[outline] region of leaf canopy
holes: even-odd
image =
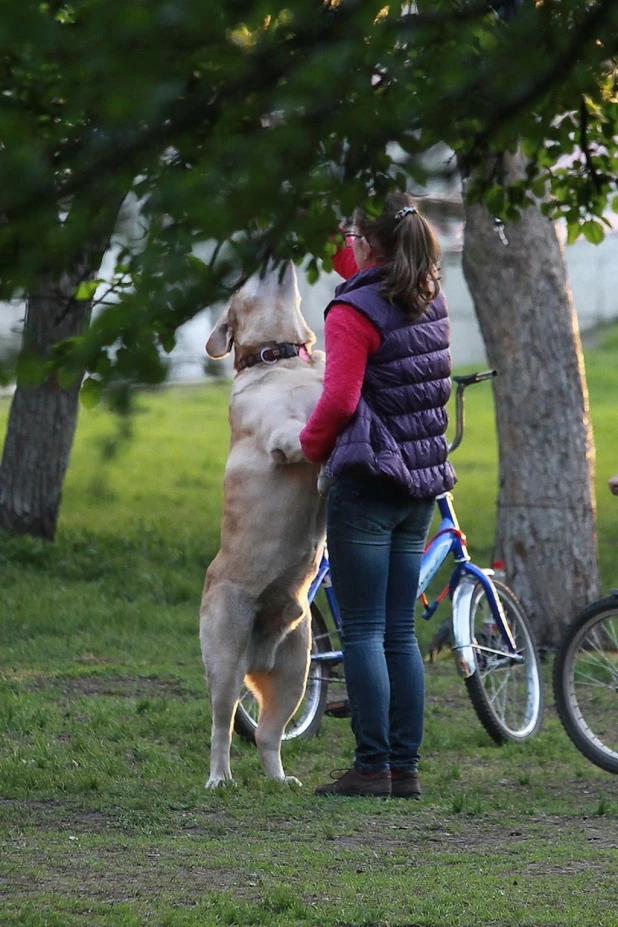
[[[74,297],[87,299],[122,202],[130,193],[141,202],[144,235],[138,247],[119,248],[114,301],[72,347],[84,365],[106,380],[122,367],[122,376],[162,346],[169,351],[176,327],[204,307],[225,298],[239,281],[272,258],[298,260],[309,253],[313,277],[332,254],[328,234],[361,203],[378,201],[392,187],[419,189],[436,173],[450,176],[460,167],[474,178],[466,187],[469,198],[484,198],[497,217],[508,219],[539,198],[548,217],[566,219],[570,241],[582,233],[593,242],[604,236],[601,218],[616,195],[618,118],[618,6],[611,0],[531,0],[490,3],[441,0],[412,7],[365,0],[79,0],[73,2],[4,0],[0,43],[0,297],[33,291],[41,274],[59,273],[81,261],[89,268]],[[502,174],[499,153],[520,147],[528,160],[525,179],[509,185]],[[443,163],[430,155],[441,142],[455,154]],[[205,242],[213,244],[209,260],[196,260],[196,248]],[[109,363],[110,345],[122,346]]]

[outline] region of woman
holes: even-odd
[[[418,761],[423,728],[424,668],[414,629],[414,611],[421,559],[432,515],[435,496],[452,488],[456,475],[447,459],[446,406],[450,392],[449,323],[445,299],[440,290],[438,271],[440,251],[435,233],[406,193],[388,196],[381,215],[373,221],[358,210],[345,247],[335,258],[335,267],[346,279],[325,311],[326,370],[322,395],[300,438],[307,459],[325,463],[324,474],[331,482],[328,498],[327,535],[333,586],[342,617],[344,665],[356,749],[354,765],[342,776],[316,790],[317,795],[362,795],[419,798]]]

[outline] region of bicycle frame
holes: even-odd
[[[482,570],[471,562],[467,549],[465,536],[460,528],[454,508],[452,493],[446,492],[435,498],[442,519],[438,530],[426,546],[421,565],[418,596],[427,605],[423,617],[430,618],[441,600],[448,593],[452,601],[454,646],[458,668],[462,676],[469,677],[475,672],[474,644],[469,619],[472,595],[479,582],[484,589],[493,617],[508,650],[514,660],[518,659],[517,648],[501,604],[490,578],[493,571]],[[325,550],[316,576],[309,590],[309,601],[312,602],[319,588],[323,587],[337,630],[341,630],[340,615],[330,580],[328,554]],[[452,553],[455,565],[446,590],[430,605],[424,595],[427,587],[447,558]],[[342,659],[342,653],[339,649],[312,655],[312,662],[336,663]],[[484,652],[493,653],[504,658],[504,652],[483,647]]]

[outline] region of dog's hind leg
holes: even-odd
[[[206,788],[215,788],[233,780],[230,765],[230,755],[234,718],[243,678],[243,668],[223,660],[215,675],[209,677],[209,686],[212,718],[210,758],[210,773],[206,784]]]
[[[254,629],[249,652],[249,671],[255,673],[268,673],[274,668],[279,646],[289,633],[289,628],[295,626],[303,618],[304,612],[303,605],[296,596],[280,596],[275,618],[271,616],[268,622],[265,613],[272,613],[273,607],[272,595],[266,608],[259,607],[262,612],[262,626]]]
[[[289,632],[277,648],[274,668],[266,673],[250,673],[248,678],[252,687],[259,695],[261,710],[255,736],[260,758],[266,775],[286,782],[300,784],[297,778],[285,775],[281,759],[281,742],[286,725],[295,712],[303,698],[309,665],[310,647],[310,624],[307,614],[300,623]]]
[[[234,717],[244,676],[247,668],[247,652],[254,612],[251,601],[241,590],[229,584],[222,584],[206,594],[202,603],[200,627],[201,646],[211,706],[212,722],[210,757],[210,775],[205,787],[214,788],[232,780],[230,765],[230,752]]]

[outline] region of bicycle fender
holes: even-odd
[[[492,612],[496,619],[500,632],[505,644],[513,654],[516,652],[516,645],[511,633],[502,603],[488,574],[474,564],[467,562],[462,566],[467,575],[477,581],[482,585],[486,595]]]
[[[476,662],[472,642],[470,623],[470,614],[472,598],[476,584],[472,579],[465,577],[458,585],[453,593],[452,602],[453,628],[454,643],[453,650],[456,664],[458,671],[463,678],[470,678],[476,670]]]

